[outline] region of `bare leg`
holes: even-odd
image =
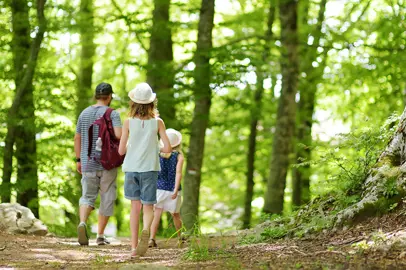
[[[181,235],[181,233],[182,223],[180,213],[172,213],[174,224],[177,231],[178,237],[182,236]]]
[[[104,216],[99,214],[98,217],[98,233],[99,235],[104,234],[104,231],[108,222],[109,218],[109,216]]]
[[[150,237],[151,239],[155,239],[157,230],[158,230],[159,225],[163,209],[161,208],[155,208],[153,221],[151,226]]]
[[[141,200],[132,200],[131,202],[130,221],[131,238],[131,242],[132,250],[136,248],[138,244],[138,236],[139,228],[140,214],[142,205],[140,201]]]
[[[143,205],[143,230],[147,230],[149,232],[154,216],[153,205],[151,204],[149,205]]]
[[[86,205],[81,205],[79,209],[80,221],[81,222],[86,223],[89,216],[91,212],[94,208],[90,206]]]

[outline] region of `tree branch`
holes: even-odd
[[[145,52],[149,52],[148,51],[147,47],[144,44],[140,38],[137,33],[137,31],[133,30],[131,26],[132,24],[130,20],[129,20],[127,15],[125,15],[123,11],[120,6],[119,6],[115,0],[111,0],[111,1],[113,5],[120,14],[120,18],[124,20],[127,26],[129,27],[130,31],[134,31],[135,33],[136,38],[142,48]]]

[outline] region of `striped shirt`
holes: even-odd
[[[81,135],[81,151],[80,155],[82,172],[91,172],[100,170],[104,170],[104,169],[99,162],[89,159],[88,158],[88,153],[89,137],[88,130],[91,124],[97,119],[103,116],[108,107],[109,106],[97,106],[93,105],[95,106],[90,106],[83,110],[79,117],[76,129],[76,133]],[[122,127],[120,116],[116,110],[112,110],[111,116],[113,127]],[[91,156],[94,156],[96,141],[98,137],[98,127],[94,125]]]

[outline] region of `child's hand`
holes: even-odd
[[[177,198],[178,195],[178,191],[175,191],[172,195],[171,197],[173,200]]]
[[[171,155],[171,152],[169,153],[160,152],[160,156],[164,158],[169,159]]]

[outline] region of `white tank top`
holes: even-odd
[[[127,145],[127,150],[122,169],[125,172],[137,172],[160,171],[159,153],[158,134],[158,122],[156,118],[152,118],[147,120],[143,120],[136,118],[129,118],[129,137]]]

